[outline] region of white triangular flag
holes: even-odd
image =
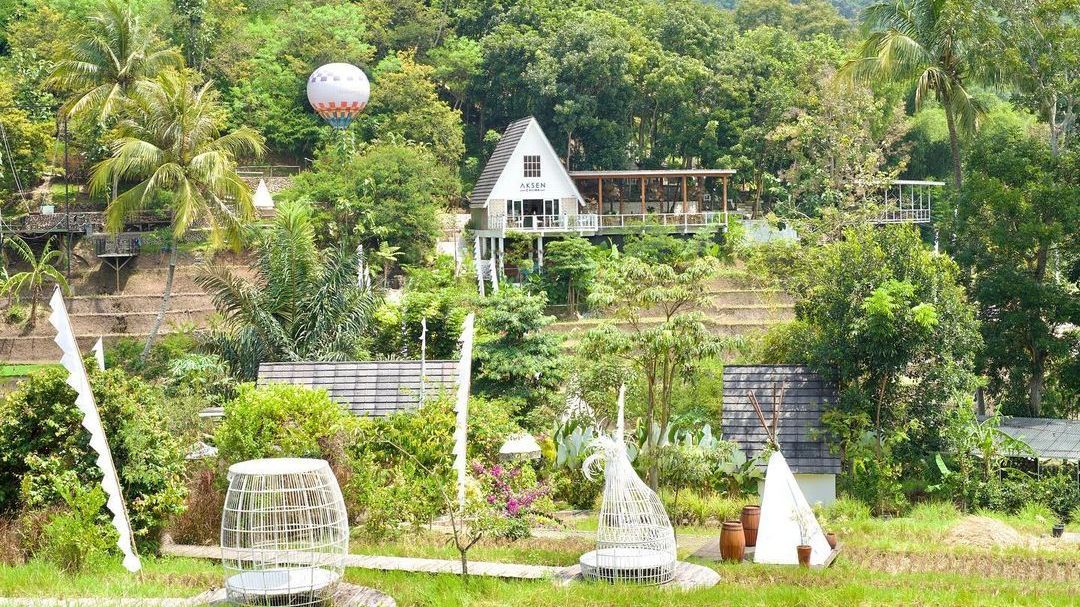
[[[59,287],[57,287],[50,301],[51,313],[48,320],[57,331],[55,341],[63,353],[61,363],[68,373],[67,383],[77,392],[75,403],[83,416],[82,425],[90,434],[90,445],[97,455],[96,462],[103,475],[101,485],[107,497],[107,507],[113,513],[112,522],[119,535],[117,544],[124,556],[123,566],[133,573],[141,570],[141,563],[135,551],[131,527],[123,500],[119,480],[79,349]]]
[[[828,559],[831,549],[817,520],[783,455],[778,451],[770,456],[763,488],[758,535],[754,556],[755,563],[780,564],[798,564],[797,546],[805,544],[812,547],[810,565],[821,565]]]
[[[457,474],[457,496],[460,507],[464,510],[465,502],[465,490],[467,474],[467,436],[468,402],[471,384],[471,364],[473,337],[474,313],[469,313],[464,321],[461,337],[461,355],[458,365],[457,390],[455,409],[456,419],[453,454],[455,458],[454,467]]]
[[[103,344],[102,338],[99,338],[95,343],[91,350],[95,357],[99,371],[105,371],[105,364]]]
[[[264,180],[260,179],[253,200],[254,206],[258,209],[274,209],[274,202],[272,197]]]

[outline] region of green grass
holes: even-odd
[[[58,366],[50,363],[48,364],[10,364],[0,365],[0,378],[14,378],[27,376],[36,371],[41,369]]]
[[[514,542],[482,541],[469,551],[469,560],[481,561],[566,566],[575,564],[581,553],[593,549],[595,541],[587,537],[562,539],[549,539],[532,537]],[[449,535],[422,529],[409,532],[393,540],[374,541],[358,538],[351,541],[350,550],[355,554],[432,558],[458,560],[459,556]]]
[[[132,574],[123,569],[118,558],[80,574],[66,574],[51,564],[36,560],[24,565],[13,567],[0,566],[0,596],[51,597],[69,598],[88,597],[123,597],[140,598],[193,596],[222,584],[221,564],[214,561],[163,557],[159,558],[143,558],[143,570],[138,574]]]
[[[944,539],[963,515],[947,503],[915,506],[905,517],[877,520],[855,505],[843,502],[820,513],[823,524],[839,533],[844,550],[832,568],[820,570],[746,564],[733,565],[693,560],[718,572],[722,581],[715,588],[685,592],[677,589],[578,583],[560,589],[547,581],[521,581],[474,577],[463,581],[459,576],[349,569],[345,576],[352,582],[376,588],[394,597],[400,606],[549,607],[626,605],[647,606],[765,605],[779,607],[842,605],[926,606],[1080,605],[1080,547],[1040,549],[1018,548],[989,550],[948,546]],[[0,568],[0,596],[133,597],[191,596],[221,584],[222,574],[218,562],[174,558],[147,559],[141,579],[124,572],[115,561],[110,567],[78,576],[65,575],[47,564],[37,562],[18,567]],[[512,543],[483,541],[470,552],[470,560],[555,565],[573,565],[580,554],[593,546],[590,537],[570,537],[565,539],[531,538]],[[354,553],[453,559],[458,558],[446,535],[423,529],[407,532],[392,540],[373,541],[357,536],[350,547]],[[1039,531],[1044,513],[1029,511],[1005,519],[1022,530]],[[718,536],[716,527],[685,527],[678,530],[679,537],[697,535]],[[594,517],[575,520],[574,528],[594,527]]]
[[[459,576],[347,570],[348,581],[376,588],[394,597],[399,606],[453,606],[492,607],[506,605],[529,607],[606,606],[610,605],[661,606],[765,605],[774,606],[877,605],[934,606],[1075,605],[1080,595],[1078,583],[1035,584],[1007,579],[953,574],[885,574],[842,563],[828,570],[801,570],[797,568],[745,565],[717,567],[722,579],[715,588],[685,592],[673,589],[584,583],[558,588],[545,581],[508,581],[485,578],[462,580]]]

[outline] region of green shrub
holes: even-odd
[[[104,556],[110,544],[115,541],[115,534],[106,519],[101,514],[107,498],[100,486],[84,487],[72,471],[56,479],[56,491],[62,496],[67,509],[52,516],[44,528],[41,556],[66,572],[78,573]]]
[[[253,459],[269,457],[324,457],[324,450],[321,444],[346,431],[353,419],[350,413],[329,398],[325,390],[313,390],[305,387],[286,384],[271,384],[263,386],[244,384],[239,386],[236,398],[224,405],[225,417],[215,432],[215,443],[219,450],[219,457],[227,464]]]
[[[26,307],[13,303],[4,311],[4,320],[7,324],[16,325],[24,323],[28,319],[29,313]]]
[[[868,505],[858,499],[847,497],[840,497],[832,504],[819,510],[819,521],[823,527],[830,528],[844,524],[848,524],[867,520],[872,517],[871,509]]]
[[[63,497],[54,490],[56,477],[71,470],[83,485],[97,484],[101,478],[95,455],[89,447],[89,434],[81,425],[82,415],[74,405],[75,393],[66,383],[66,371],[60,368],[48,368],[36,372],[17,386],[0,405],[0,512],[13,512],[28,507],[38,508],[61,502]],[[184,495],[182,476],[184,461],[182,445],[166,430],[161,413],[167,406],[161,390],[117,368],[91,374],[90,382],[128,506],[133,528],[141,551],[150,553],[155,549],[159,531],[170,517],[182,510]]]
[[[169,374],[169,367],[173,361],[196,350],[198,344],[193,334],[194,326],[181,326],[177,331],[163,335],[154,344],[146,360],[141,360],[144,343],[141,339],[121,338],[105,351],[106,368],[111,369],[119,366],[130,374],[135,374],[147,379],[155,379],[165,377]]]
[[[368,536],[379,537],[399,532],[398,523],[417,525],[429,522],[445,510],[441,491],[453,492],[453,435],[456,417],[449,394],[428,402],[420,411],[405,412],[379,419],[358,420],[356,438],[345,448],[354,474],[344,488],[348,501],[363,505],[364,510],[355,514]],[[511,421],[509,406],[499,401],[473,397],[469,400],[468,457],[485,462],[495,462],[500,447],[507,436],[521,430]]]

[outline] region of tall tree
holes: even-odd
[[[236,173],[237,157],[262,155],[263,139],[251,129],[242,127],[221,135],[224,111],[210,82],[200,84],[195,73],[167,71],[139,88],[126,106],[125,117],[118,123],[111,156],[94,167],[91,182],[91,191],[103,191],[110,179],[138,180],[137,184],[111,201],[106,210],[106,223],[110,231],[120,231],[127,217],[160,202],[167,204],[171,223],[171,241],[168,268],[161,307],[144,347],[143,359],[148,355],[168,309],[180,240],[195,225],[208,227],[212,247],[227,242],[237,249],[240,244],[240,225],[254,215],[251,189]]]
[[[993,29],[988,8],[983,0],[883,0],[865,8],[863,15],[864,22],[870,33],[860,46],[857,57],[844,64],[841,73],[858,81],[871,84],[899,81],[914,83],[916,108],[920,109],[931,94],[943,105],[948,123],[954,182],[958,189],[962,184],[962,161],[960,151],[960,132],[970,133],[975,130],[983,108],[966,87],[967,81],[988,72],[981,63],[987,59],[985,52],[987,46],[979,42]]]
[[[1049,126],[1049,138],[1051,153],[1057,157],[1065,147],[1074,128],[1080,105],[1080,0],[997,0],[1005,35],[1000,37],[1001,54],[1010,77],[1019,90],[1018,100],[1046,120]]]
[[[645,428],[649,429],[647,448],[656,449],[660,436],[666,436],[673,413],[673,393],[677,384],[684,381],[700,360],[720,354],[721,342],[709,332],[702,312],[692,310],[705,300],[707,282],[719,272],[719,261],[712,257],[699,257],[681,271],[665,263],[650,263],[628,255],[612,259],[599,270],[589,301],[590,305],[607,310],[622,326],[609,321],[585,334],[578,353],[594,361],[617,360],[624,369],[642,380],[645,386]],[[654,489],[658,486],[658,467],[654,461],[648,472],[648,481]]]
[[[154,78],[163,68],[182,66],[183,58],[179,52],[164,45],[152,26],[136,15],[130,4],[119,0],[106,0],[98,11],[91,14],[84,30],[72,41],[64,59],[58,62],[49,78],[54,84],[75,92],[62,108],[62,114],[69,116],[91,113],[96,114],[98,119],[104,121],[115,113],[140,82]]]
[[[949,247],[965,271],[979,312],[986,347],[981,357],[982,371],[990,377],[990,392],[1005,413],[1031,416],[1075,414],[1080,405],[1080,393],[1074,379],[1070,388],[1069,370],[1080,364],[1075,344],[1080,316],[1077,276],[1069,271],[1080,262],[1080,160],[1074,152],[1055,159],[1048,144],[1016,127],[989,128],[974,140],[968,162],[969,176],[955,203],[955,213],[943,213],[942,233],[956,234]]]

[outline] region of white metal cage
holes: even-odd
[[[229,468],[229,486],[222,515],[221,534],[222,558],[228,600],[235,604],[254,606],[304,606],[321,604],[332,596],[342,576],[349,535],[347,515],[340,488],[327,462],[317,459],[279,458],[254,460],[238,463]]]
[[[620,390],[618,427],[614,439],[605,436],[597,439],[593,444],[599,451],[584,462],[587,475],[602,457],[604,461],[604,493],[598,521],[596,550],[585,554],[579,560],[584,578],[613,582],[627,581],[648,584],[665,584],[673,580],[677,561],[675,534],[660,498],[638,476],[628,456],[623,437],[623,391]]]

